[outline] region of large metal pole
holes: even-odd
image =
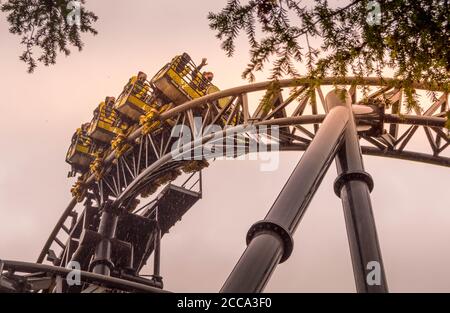
[[[261,292],[278,264],[286,260],[292,251],[293,247],[292,236],[303,215],[336,153],[342,141],[345,128],[349,120],[350,114],[348,108],[342,107],[337,107],[328,113],[319,130],[295,168],[264,220],[258,222],[251,227],[247,235],[247,247],[243,254],[222,288],[220,292]]]
[[[115,212],[108,202],[104,206],[101,217],[98,232],[102,238],[99,243],[95,251],[94,259],[91,263],[91,268],[94,273],[109,276],[114,265],[111,260],[112,244],[111,239],[114,238],[117,226],[118,218],[117,212]]]
[[[345,132],[345,139],[336,157],[336,162],[338,177],[335,182],[334,189],[337,195],[341,198],[343,207],[356,285],[357,292],[388,292],[388,288],[380,249],[375,224],[370,197],[370,192],[373,187],[373,181],[370,175],[364,171],[364,167],[355,120],[353,114],[350,95],[345,90],[329,92],[326,97],[326,103],[328,110],[334,110],[338,107],[345,107],[349,109],[351,117]]]
[[[162,282],[162,278],[160,274],[160,260],[161,238],[161,230],[159,222],[159,206],[157,206],[156,209],[156,225],[154,243],[154,270],[153,277],[155,281],[163,283]]]

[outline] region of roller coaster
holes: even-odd
[[[71,191],[72,197],[44,245],[36,263],[7,260],[0,260],[0,291],[41,293],[64,292],[165,292],[160,271],[161,238],[202,198],[202,170],[213,162],[216,154],[192,156],[197,147],[226,147],[233,157],[254,152],[250,148],[251,144],[275,146],[272,153],[279,151],[303,151],[301,158],[264,220],[251,225],[247,235],[247,247],[220,292],[262,292],[276,266],[288,259],[293,249],[293,235],[329,166],[335,160],[338,172],[333,191],[342,199],[357,292],[387,292],[388,288],[370,200],[370,192],[374,186],[371,176],[364,171],[362,155],[386,157],[450,167],[449,138],[446,126],[449,110],[448,87],[415,82],[412,89],[433,92],[433,98],[408,111],[404,99],[411,86],[398,79],[329,77],[320,79],[300,78],[262,82],[221,90],[212,84],[210,72],[200,72],[206,61],[197,66],[186,53],[174,58],[150,79],[142,72],[131,78],[118,97],[107,97],[96,108],[91,122],[83,124],[74,134],[65,160],[72,166],[68,176],[78,176]],[[421,127],[424,131],[429,149],[416,149],[410,143]],[[194,135],[188,143],[177,140],[179,125],[188,127]],[[367,279],[370,264],[379,265],[380,280],[373,284]],[[73,284],[67,280],[74,264],[78,264],[79,283]],[[151,256],[153,260],[153,274],[143,276],[140,272]],[[251,99],[256,93],[264,93],[262,100],[252,106]],[[258,127],[274,128],[276,132],[259,132]],[[326,95],[322,88],[332,89]],[[212,131],[211,125],[219,125]]]

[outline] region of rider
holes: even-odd
[[[212,82],[213,78],[214,78],[214,74],[212,72],[206,71],[204,73],[203,71],[203,76],[207,81]]]
[[[201,64],[194,68],[191,73],[192,81],[194,85],[192,87],[199,90],[203,90],[207,88],[206,87],[203,81],[203,74],[200,74],[200,70],[205,66],[207,65],[207,58],[202,58]]]
[[[131,77],[128,83],[125,87],[126,90],[129,90],[129,88],[133,88],[132,93],[138,98],[144,101],[149,90],[149,86],[146,82],[147,78],[147,74],[141,71],[139,71],[137,76],[135,76]]]

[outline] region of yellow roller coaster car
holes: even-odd
[[[66,162],[72,166],[72,172],[83,172],[89,168],[89,164],[94,160],[95,145],[92,140],[87,134],[87,130],[89,126],[89,123],[85,123],[79,128],[76,131],[72,137],[71,144],[66,155]]]
[[[203,66],[207,65],[205,57],[199,66],[195,65],[191,58],[186,52],[173,58],[170,63],[166,64],[151,80],[152,85],[164,95],[170,101],[177,105],[182,103],[220,90],[217,86],[213,85],[211,82],[213,76],[211,72],[202,72],[200,71]],[[224,107],[228,100],[224,98],[217,101],[219,106]]]
[[[171,101],[176,105],[180,104],[189,100],[200,97],[206,94],[206,91],[210,83],[200,72],[200,68],[206,63],[204,61],[201,66],[196,67],[194,63],[188,54],[184,53],[173,58],[171,62],[167,64],[152,78],[151,83]]]
[[[140,116],[148,112],[150,103],[153,101],[150,85],[147,80],[147,76],[144,72],[139,72],[137,76],[133,76],[129,81],[125,87],[123,91],[119,97],[115,107],[117,111],[134,121],[139,121]]]
[[[115,98],[113,97],[106,97],[104,102],[101,102],[97,108],[95,109],[93,118],[91,122],[87,133],[92,139],[100,141],[104,143],[108,143],[116,136],[117,132],[117,127],[118,115],[114,108]]]

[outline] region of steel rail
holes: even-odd
[[[437,157],[429,154],[405,150],[401,151],[391,150],[381,150],[377,148],[368,146],[361,146],[363,154],[373,156],[393,158],[424,163],[441,166],[450,167],[450,158],[444,157]],[[435,117],[426,117],[410,115],[399,116],[388,114],[385,117],[385,121],[390,123],[409,124],[421,126],[425,126],[444,127],[445,122],[445,118]],[[326,115],[322,114],[321,115],[301,116],[295,117],[281,118],[259,122],[258,125],[277,125],[282,126],[321,123]],[[69,204],[63,212],[56,224],[40,253],[37,262],[42,263],[55,237],[61,228],[62,225],[77,203],[73,197]],[[286,151],[301,151],[306,149],[307,144],[292,144],[288,146],[282,144],[279,150]],[[370,120],[370,116],[364,119]],[[356,119],[360,118],[356,115]]]
[[[83,271],[80,270],[79,273],[82,280],[83,281],[91,283],[104,284],[111,287],[118,288],[130,291],[134,291],[150,293],[170,293],[168,291],[131,281],[109,276],[100,275],[95,273]],[[0,260],[0,263],[3,263],[3,270],[15,271],[16,272],[33,273],[44,272],[66,277],[73,270],[67,268],[42,264],[9,260]]]
[[[248,124],[237,125],[237,126],[228,128],[222,131],[212,133],[186,144],[178,149],[179,151],[168,153],[153,163],[142,172],[131,182],[114,202],[114,205],[120,205],[123,201],[134,188],[136,188],[140,181],[149,175],[150,173],[171,160],[180,157],[184,154],[188,153],[193,149],[185,149],[192,146],[195,147],[201,146],[214,139],[226,137],[230,134],[233,134],[245,131]],[[263,121],[254,123],[253,126],[268,125],[279,125],[281,126],[286,125],[312,123],[323,121],[326,116],[324,113],[323,115],[307,116],[303,116],[288,118],[282,118],[274,120]],[[423,122],[423,119],[415,119],[416,117],[412,115],[411,120],[417,122],[415,123]],[[445,123],[444,118],[434,118],[440,123]],[[422,160],[426,154],[422,154],[412,153],[412,155],[420,156]],[[446,164],[450,165],[450,158],[444,158],[449,160]],[[366,151],[372,152],[372,149],[366,149]],[[408,119],[404,119],[405,123]],[[397,154],[389,154],[393,156]]]
[[[161,114],[160,120],[163,121],[185,111],[202,105],[210,101],[214,101],[224,97],[240,94],[254,92],[264,90],[271,86],[272,81],[268,81],[231,88],[192,100]],[[437,157],[422,153],[406,151],[382,151],[376,148],[361,146],[363,154],[395,158],[428,163],[433,165],[450,166],[450,158],[442,157]],[[353,77],[341,78],[337,78],[329,77],[322,80],[319,85],[357,85],[401,87],[404,83],[400,80],[387,78],[383,79],[372,77],[362,79],[357,79]],[[385,114],[385,122],[389,123],[408,124],[421,126],[444,127],[446,119],[439,117],[428,117],[412,115],[400,115]],[[262,125],[277,125],[281,126],[305,124],[314,124],[322,122],[326,115],[322,115],[299,116],[274,119],[263,121],[256,123]],[[73,198],[56,224],[39,255],[37,262],[42,263],[55,237],[60,230],[64,222],[71,212],[77,203]],[[280,88],[316,84],[312,80],[305,78],[299,78],[297,79],[288,79],[279,81]],[[435,91],[444,91],[444,86],[432,85],[419,82],[413,82],[412,87],[416,89],[425,89]],[[141,134],[142,128],[141,126],[127,137],[127,142],[134,142]],[[304,150],[306,146],[295,144],[291,147],[281,147],[281,149],[288,150]],[[109,165],[115,158],[114,151],[112,151],[105,159],[105,165]],[[90,175],[85,181],[86,185],[92,183],[95,179],[94,175]],[[364,117],[365,120],[370,120],[370,117]]]
[[[178,114],[194,108],[200,107],[208,102],[217,100],[225,97],[264,90],[270,87],[273,81],[265,81],[231,88],[188,101],[161,114],[160,120],[164,121]],[[321,80],[320,85],[350,85],[354,84],[372,86],[390,86],[399,88],[404,84],[402,80],[400,80],[389,78],[382,79],[375,77],[369,77],[361,80],[354,77],[338,78],[329,77]],[[310,85],[317,82],[307,78],[295,78],[291,79],[279,80],[279,88],[288,87],[295,87],[303,85]],[[416,89],[426,89],[432,91],[444,91],[444,86],[430,85],[419,82],[413,82],[412,87]],[[142,134],[142,125],[127,137],[127,142],[131,143],[134,141]],[[104,160],[105,164],[108,164],[114,160],[115,156],[114,151],[112,151]],[[86,183],[89,184],[96,178],[92,175],[87,178]],[[445,123],[445,119],[443,119],[443,126]],[[294,119],[297,117],[289,117]],[[295,120],[292,121],[294,124]]]
[[[210,101],[214,101],[226,97],[238,94],[254,92],[264,90],[270,87],[273,83],[273,81],[265,81],[231,88],[201,97],[182,104],[162,114],[160,118],[170,118],[177,114],[190,109],[198,107]],[[359,79],[354,77],[327,77],[320,80],[319,85],[356,85],[379,86],[385,86],[401,88],[404,84],[402,80],[387,78],[382,79],[377,77],[368,77],[363,79]],[[292,87],[296,87],[304,85],[316,85],[318,82],[307,78],[295,78],[291,79],[278,80],[278,84],[280,88]],[[411,87],[415,89],[435,91],[445,91],[444,86],[434,85],[429,85],[422,82],[414,82]]]
[[[271,81],[265,81],[231,88],[188,101],[161,114],[160,120],[164,121],[178,114],[194,108],[200,107],[208,102],[217,100],[226,97],[244,93],[249,93],[264,90],[270,87],[273,82]],[[328,77],[320,80],[320,85],[350,85],[354,84],[372,86],[385,86],[400,87],[404,84],[402,80],[400,80],[389,78],[382,79],[377,77],[369,77],[361,80],[354,77],[338,78]],[[279,80],[279,88],[288,87],[295,87],[303,85],[309,85],[316,84],[317,82],[307,78],[295,78],[291,79]],[[426,89],[432,91],[444,91],[444,86],[430,85],[419,82],[413,82],[412,87],[416,89]],[[142,134],[142,125],[127,137],[127,142],[131,142],[137,139]],[[113,151],[105,158],[105,163],[110,163],[114,158],[114,153]],[[94,178],[93,174],[86,180],[86,184],[92,182]]]
[[[77,200],[73,197],[57,222],[55,226],[47,240],[37,260],[37,263],[41,263],[45,260],[44,259],[47,254],[50,247],[65,221],[72,211],[76,205],[77,204]]]

